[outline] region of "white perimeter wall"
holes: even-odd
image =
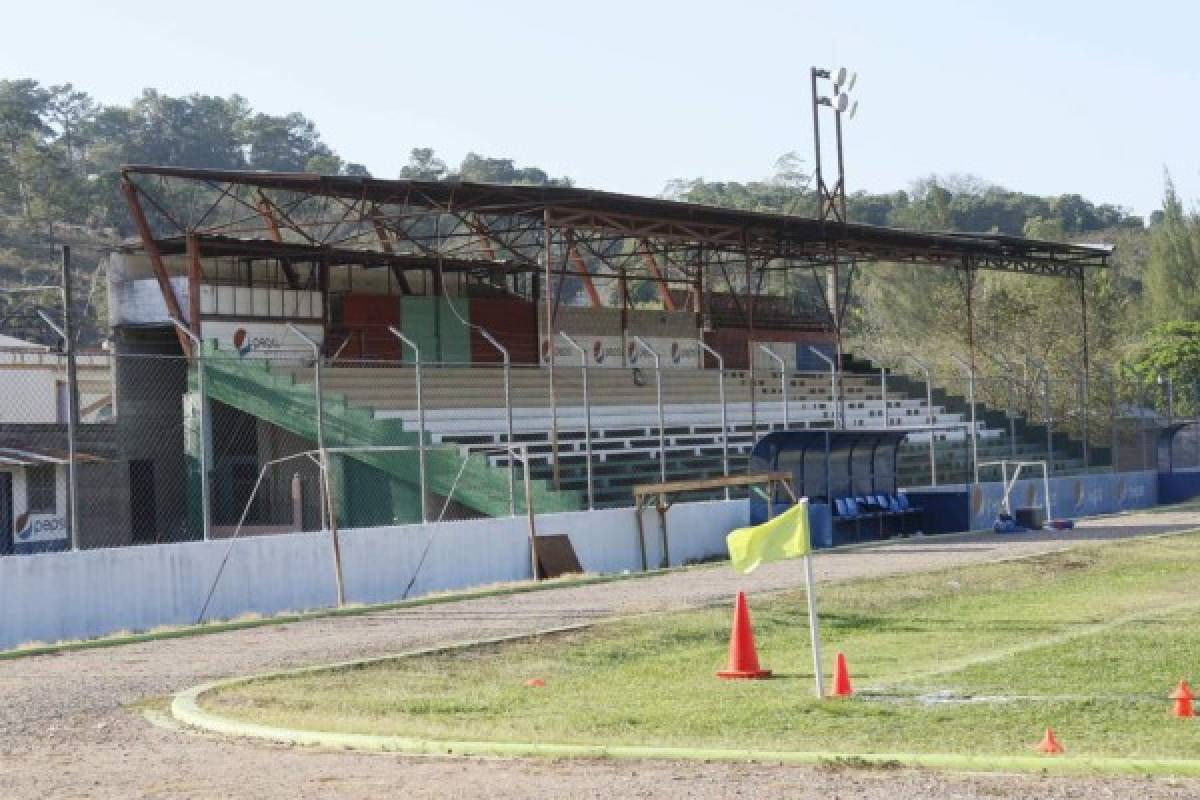
[[[229,546],[228,539],[0,558],[0,650],[28,642],[89,638],[124,630],[135,631],[194,622]],[[524,517],[349,530],[340,536],[347,602],[374,603],[398,600],[416,571],[417,578],[408,596],[532,577],[526,522]],[[248,613],[271,614],[333,606],[336,598],[329,534],[297,533],[237,539],[207,613],[209,619],[229,618]],[[633,509],[538,515],[538,534],[568,533],[585,571],[611,573],[642,568]],[[725,553],[724,536],[747,521],[746,500],[677,503],[668,514],[671,565]],[[649,509],[644,516],[649,567],[659,567],[662,551],[657,514]],[[428,552],[418,573],[416,568],[428,544]]]

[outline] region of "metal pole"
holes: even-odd
[[[594,509],[594,501],[592,467],[591,423],[588,387],[588,376],[587,351],[564,331],[559,334],[578,354],[581,360],[582,389],[585,420],[585,463],[588,510]]]
[[[328,467],[325,450],[323,422],[323,398],[321,384],[321,357],[319,344],[289,321],[286,325],[289,330],[308,344],[313,353],[314,361],[314,385],[317,447],[321,454],[321,470],[326,471]],[[320,501],[322,528],[327,526],[327,514],[329,506],[327,496],[328,479],[322,479],[319,487],[321,494]]]
[[[511,462],[512,458],[511,449],[514,443],[514,437],[513,414],[511,400],[511,362],[509,350],[482,327],[476,327],[481,335],[502,355],[503,365],[504,395],[506,415],[507,438],[506,443],[510,449],[509,458],[509,483],[510,515],[515,516],[516,512],[515,499],[515,471]]]
[[[332,542],[337,596],[339,608],[345,603],[339,536],[331,485],[328,453],[325,446],[323,419],[323,406],[321,382],[321,358],[320,345],[292,323],[288,321],[287,326],[290,331],[308,344],[313,351],[314,361],[314,379],[316,410],[316,432],[322,478],[320,483],[323,527],[327,520]]]
[[[927,421],[930,426],[929,435],[929,445],[928,449],[932,486],[937,486],[936,455],[935,433],[932,426],[934,425],[932,397],[931,370],[926,363],[909,354],[908,358],[923,372],[926,391],[927,409]]]
[[[820,646],[820,641],[815,592],[815,583],[812,566],[812,557],[810,552],[803,555],[805,575],[807,601],[815,683],[815,691],[818,698],[824,697],[824,684]]]
[[[782,397],[783,423],[783,428],[785,431],[789,429],[789,410],[787,384],[786,361],[764,344],[759,344],[759,349],[766,354],[779,365],[780,373],[780,378]]]
[[[549,349],[548,355],[549,363],[549,388],[551,412],[551,449],[553,486],[556,490],[561,489],[561,480],[559,456],[558,416],[555,374],[556,352],[554,336],[555,294],[553,287],[552,254],[552,229],[550,221],[550,210],[546,209],[543,216],[544,226],[544,249],[545,293],[546,339]]]
[[[697,340],[699,347],[709,354],[717,361],[718,369],[718,379],[719,397],[721,409],[721,431],[723,475],[728,478],[729,474],[728,427],[723,358],[719,353],[701,340]],[[726,486],[724,490],[725,500],[730,499],[731,495],[730,487]]]
[[[1119,441],[1118,416],[1119,412],[1117,388],[1117,377],[1115,373],[1110,373],[1110,388],[1109,392],[1110,400],[1110,440],[1111,451],[1110,460],[1113,473],[1119,471],[1118,456]]]
[[[207,395],[206,373],[203,342],[181,319],[171,315],[170,319],[177,329],[190,339],[195,347],[197,370],[198,391],[200,399],[200,455],[201,509],[202,517],[203,539],[207,541],[211,538],[211,519],[210,502],[211,498],[210,469],[208,462],[209,440],[209,405]]]
[[[73,390],[74,382],[72,378],[71,361],[68,357],[67,417],[68,461],[67,467],[68,493],[68,510],[71,549],[79,550],[80,542],[76,523],[78,519],[76,489],[76,432],[73,420],[77,420],[77,395]],[[41,309],[37,309],[35,313],[62,339],[64,354],[71,348],[65,328],[58,325]]]
[[[62,245],[61,256],[63,320],[63,335],[66,359],[68,391],[68,417],[67,421],[68,449],[68,509],[72,549],[79,549],[81,544],[78,498],[77,451],[77,431],[79,423],[79,398],[77,368],[74,335],[72,324],[72,287],[70,277],[70,246]]]
[[[1012,379],[1006,380],[1006,414],[1008,418],[1009,426],[1010,450],[1010,456],[1014,459],[1017,457],[1016,442],[1013,388]]]
[[[419,487],[421,496],[421,506],[422,522],[428,522],[428,490],[427,483],[425,438],[426,434],[422,384],[422,368],[419,348],[416,343],[393,326],[388,326],[388,330],[403,343],[414,351],[414,369],[418,424]]]
[[[968,400],[970,407],[971,444],[973,471],[973,482],[978,484],[979,478],[978,471],[979,467],[978,460],[978,437],[975,396],[975,372],[972,366],[966,361],[957,356],[951,357],[964,368],[968,377]]]
[[[835,429],[839,427],[839,422],[837,388],[837,370],[835,362],[820,350],[813,346],[808,346],[809,350],[829,365],[831,378],[831,404],[833,408],[833,421]],[[841,421],[844,428],[844,415]]]
[[[659,355],[639,336],[635,335],[633,339],[636,344],[653,358],[655,366],[656,378],[656,397],[658,417],[659,434],[660,480],[665,483],[666,479],[665,446],[665,428],[662,395],[661,368]]]
[[[523,467],[524,491],[530,547],[532,576],[534,580],[539,580],[541,575],[536,542],[537,535],[536,530],[535,512],[533,502],[528,446],[521,446],[520,451]],[[517,452],[513,448],[510,452]]]
[[[1042,379],[1043,409],[1045,419],[1047,438],[1047,461],[1052,471],[1054,466],[1053,459],[1053,423],[1050,392],[1050,379],[1048,371],[1043,364]]]

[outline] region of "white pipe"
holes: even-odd
[[[656,399],[658,415],[660,454],[660,480],[665,483],[666,479],[665,446],[665,429],[662,396],[661,369],[659,354],[652,348],[639,336],[635,335],[633,339],[636,344],[653,358],[656,372]]]
[[[831,404],[833,408],[833,420],[835,429],[839,427],[837,380],[837,367],[834,361],[814,346],[808,346],[809,350],[829,365],[831,377]],[[844,427],[844,413],[841,422],[841,427]]]
[[[424,408],[422,386],[422,372],[420,350],[416,343],[393,326],[388,325],[388,330],[402,342],[413,350],[414,354],[416,403],[417,401],[418,429],[419,488],[421,498],[422,523],[429,522],[427,497],[428,491],[426,473],[425,430]]]
[[[588,389],[588,376],[587,351],[564,331],[560,331],[560,336],[579,354],[581,361],[581,366],[583,401],[585,420],[585,463],[588,510],[594,510],[594,499],[592,469],[591,423],[590,404]]]
[[[503,365],[504,390],[507,430],[507,437],[506,442],[511,452],[514,443],[513,420],[513,413],[511,399],[511,360],[509,351],[486,330],[479,326],[475,326],[476,330],[502,355]],[[510,451],[509,464],[509,475],[510,515],[515,516],[515,472],[512,465]]]
[[[783,427],[785,431],[789,429],[789,418],[786,365],[785,360],[764,344],[759,344],[759,349],[766,354],[777,363],[780,369],[780,376],[782,396],[783,412]]]
[[[700,348],[713,357],[717,361],[718,369],[718,377],[719,397],[721,409],[721,428],[723,475],[729,477],[728,429],[727,406],[726,401],[724,367],[723,357],[715,350],[699,339],[697,342]],[[726,486],[724,492],[726,500],[730,499],[731,495],[730,487]]]

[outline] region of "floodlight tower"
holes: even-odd
[[[816,183],[817,211],[816,218],[821,221],[830,221],[844,225],[847,221],[846,190],[842,128],[842,115],[847,114],[852,120],[857,111],[858,103],[849,96],[856,83],[856,75],[843,67],[828,69],[812,67],[810,71],[814,146],[814,167]],[[845,303],[841,295],[840,260],[835,239],[831,247],[831,260],[826,302],[834,329],[836,354],[835,359],[836,379],[840,384],[843,352],[842,338]],[[832,109],[835,117],[835,132],[838,178],[832,189],[826,184],[823,175],[820,122],[822,105]],[[829,94],[821,94],[818,81],[828,81],[833,91]],[[849,267],[853,275],[853,261]],[[845,415],[843,406],[842,420]],[[844,398],[844,392],[838,394]]]
[[[810,69],[814,146],[814,159],[817,194],[817,220],[831,220],[843,223],[847,221],[842,124],[842,115],[846,114],[852,120],[857,111],[858,101],[851,99],[850,94],[856,83],[857,75],[840,66],[833,70],[814,67]],[[838,178],[831,189],[824,180],[821,150],[820,115],[821,106],[830,107],[835,113],[835,132]],[[830,94],[821,94],[818,80],[827,80],[833,89]]]

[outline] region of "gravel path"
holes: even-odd
[[[774,766],[652,762],[504,760],[416,758],[300,749],[212,738],[149,723],[126,706],[209,680],[285,667],[383,654],[471,638],[517,633],[609,616],[727,601],[738,587],[755,594],[803,585],[800,561],[768,565],[747,578],[721,568],[698,569],[642,579],[489,598],[339,619],[324,619],[210,635],[0,662],[0,798],[374,798],[387,794],[414,797],[756,797],[839,798],[1114,797],[1179,798],[1200,796],[1200,782],[949,775],[918,771],[875,772]],[[1002,537],[977,535],[903,540],[862,549],[821,554],[814,560],[818,580],[826,581],[937,568],[1057,550],[1084,541],[1183,530],[1200,526],[1197,512],[1165,512],[1092,520],[1071,532]]]

